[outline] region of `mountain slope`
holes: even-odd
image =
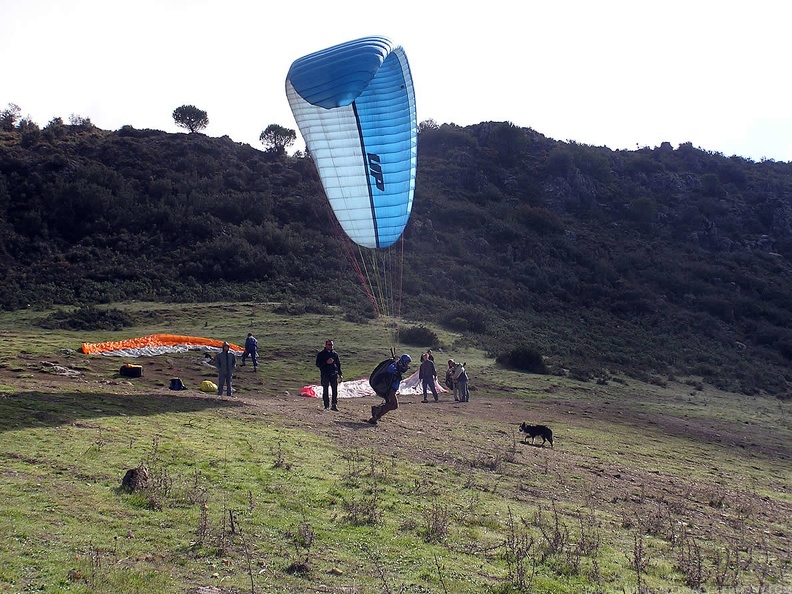
[[[404,238],[403,318],[450,326],[495,355],[524,344],[545,356],[553,370],[567,369],[580,379],[605,378],[616,370],[658,382],[675,375],[750,394],[788,395],[792,354],[792,165],[725,157],[686,145],[623,151],[559,142],[510,124],[489,122],[467,127],[423,123],[419,137],[419,159],[414,210]],[[52,125],[41,130],[0,132],[0,304],[9,310],[30,305],[106,303],[130,299],[200,301],[241,298],[282,301],[303,309],[342,304],[349,318],[366,319],[372,313],[344,256],[310,158],[301,155],[280,158],[222,138],[123,128],[112,133],[89,126]]]

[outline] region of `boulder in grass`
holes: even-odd
[[[149,472],[145,465],[141,465],[136,468],[128,469],[122,480],[121,489],[130,492],[138,492],[148,487],[149,477]]]

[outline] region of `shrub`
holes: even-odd
[[[67,129],[61,117],[53,117],[44,128],[42,133],[46,139],[50,141],[62,138],[66,135]]]
[[[318,314],[325,314],[329,312],[329,308],[314,298],[308,298],[303,299],[287,300],[282,302],[274,308],[275,313],[297,316],[313,313]]]
[[[556,235],[563,234],[564,230],[564,226],[562,221],[556,214],[541,208],[536,208],[525,205],[520,205],[515,210],[514,214],[516,219],[526,226],[541,234],[550,235]]]
[[[406,345],[417,346],[423,347],[424,346],[436,347],[439,343],[438,335],[430,329],[422,325],[415,327],[411,327],[401,330],[399,336],[401,342]]]
[[[117,330],[134,325],[135,321],[130,314],[114,308],[102,309],[92,306],[85,306],[71,312],[59,311],[51,314],[40,321],[39,326],[48,329],[87,330]]]
[[[574,159],[572,153],[565,145],[561,144],[553,148],[548,155],[545,166],[548,175],[560,177],[566,177],[572,167]]]
[[[7,131],[12,131],[14,128],[21,115],[21,108],[13,103],[9,103],[5,110],[0,111],[0,130]]]
[[[452,330],[464,332],[467,331],[482,333],[486,332],[487,325],[485,317],[483,312],[473,307],[464,307],[448,314],[441,322],[444,326]]]
[[[521,345],[508,352],[501,354],[496,357],[496,363],[515,369],[540,374],[549,374],[548,369],[540,353],[533,348],[527,346]]]

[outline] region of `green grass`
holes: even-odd
[[[300,386],[317,381],[313,357],[328,335],[336,340],[348,379],[363,377],[388,349],[382,324],[352,325],[335,316],[278,316],[265,304],[173,306],[129,304],[139,318],[158,320],[118,333],[43,332],[31,329],[43,312],[0,313],[0,331],[10,347],[0,363],[0,592],[180,592],[209,584],[233,592],[341,592],[542,593],[687,591],[697,559],[704,567],[703,587],[712,592],[728,576],[739,588],[781,592],[790,574],[790,403],[700,390],[670,380],[665,387],[613,380],[606,385],[504,371],[475,350],[449,353],[469,363],[474,389],[469,407],[413,404],[408,396],[382,426],[373,429],[358,420],[373,401],[343,403],[340,417],[321,416],[314,402],[296,396]],[[84,340],[109,340],[159,332],[194,334],[239,341],[252,330],[262,346],[261,372],[237,375],[238,400],[219,400],[192,390],[174,394],[163,388],[171,375],[180,375],[194,388],[199,378],[212,376],[194,353],[145,359],[145,376],[132,384],[117,379],[118,359],[82,356],[70,350]],[[525,446],[515,426],[522,420],[545,422],[555,428],[555,449]],[[135,494],[118,489],[125,471],[142,464],[150,470],[149,487]],[[69,380],[51,375],[41,361],[55,361],[83,373]]]

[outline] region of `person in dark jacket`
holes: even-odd
[[[385,396],[385,400],[382,404],[371,407],[371,417],[367,422],[374,425],[388,412],[398,408],[397,392],[402,379],[402,374],[408,370],[411,359],[410,355],[404,354],[399,358],[388,366],[386,373],[390,375],[391,379],[390,386]]]
[[[227,396],[232,397],[232,378],[236,363],[236,355],[230,351],[230,346],[228,342],[224,342],[222,346],[222,350],[217,354],[214,360],[214,364],[218,370],[218,390],[217,395],[221,397],[225,385],[227,389]]]
[[[327,340],[325,344],[325,348],[317,353],[316,360],[316,366],[320,369],[321,379],[321,383],[323,390],[323,402],[325,411],[329,408],[334,411],[338,411],[337,405],[338,393],[338,382],[343,379],[341,368],[340,358],[334,348],[334,344],[332,340]],[[330,388],[332,391],[332,400],[329,394]]]
[[[438,402],[438,396],[435,384],[437,374],[435,366],[433,362],[430,358],[431,351],[429,351],[422,355],[422,361],[419,370],[419,380],[421,381],[423,392],[423,403],[428,402],[427,397],[427,388],[431,389],[435,402]]]
[[[458,402],[458,397],[456,391],[454,379],[453,375],[454,373],[456,362],[452,359],[448,359],[448,367],[446,371],[445,378],[445,383],[447,388],[454,393],[454,400]]]
[[[244,345],[244,351],[241,358],[241,365],[244,366],[248,357],[250,357],[252,362],[254,371],[257,371],[258,359],[257,350],[258,346],[257,339],[250,333],[248,333]]]

